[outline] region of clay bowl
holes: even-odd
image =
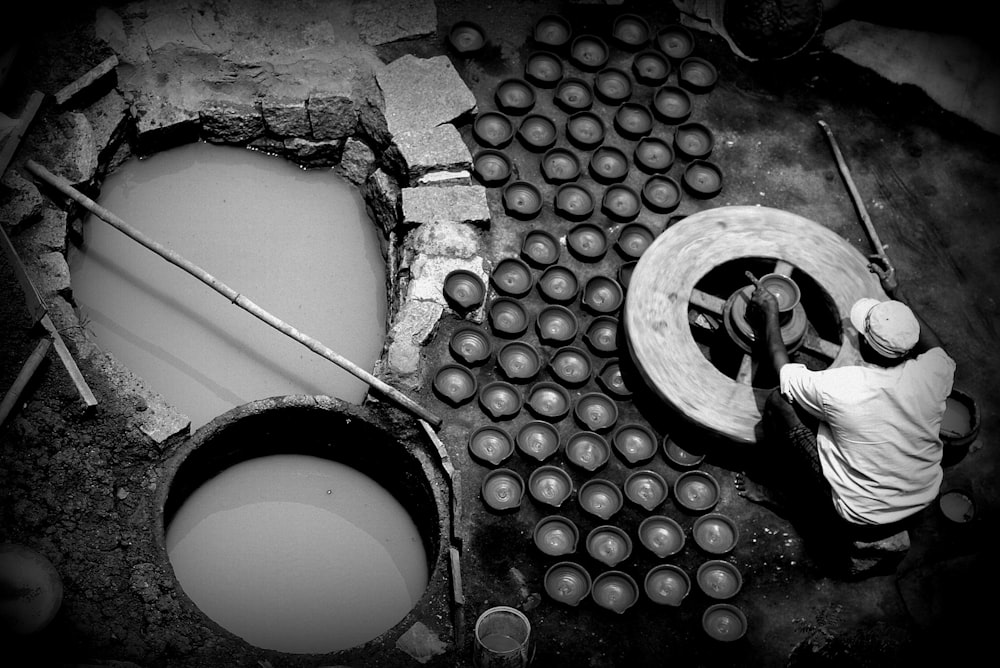
[[[630,501],[647,511],[651,512],[667,500],[669,489],[667,482],[659,473],[651,470],[643,470],[634,472],[627,477],[623,485],[625,497]]]
[[[620,230],[616,244],[617,248],[622,257],[631,260],[637,260],[653,242],[655,238],[654,232],[647,225],[640,223],[631,223],[623,226]]]
[[[557,190],[554,203],[554,210],[564,218],[573,221],[579,221],[584,220],[592,214],[595,207],[594,197],[587,188],[582,185],[574,184],[564,184]]]
[[[570,606],[575,607],[590,594],[592,586],[592,580],[585,568],[573,562],[563,561],[552,565],[546,572],[544,578],[544,587],[547,595],[557,602]]]
[[[487,506],[497,511],[507,511],[516,510],[520,505],[524,491],[524,482],[520,475],[511,469],[501,468],[487,473],[481,486],[481,495]]]
[[[505,113],[513,115],[525,114],[532,109],[536,101],[535,89],[526,80],[516,77],[511,77],[500,82],[495,91],[495,100],[499,109]]]
[[[681,62],[678,69],[678,74],[680,85],[690,91],[698,93],[705,93],[714,88],[718,77],[716,68],[708,61],[702,58],[691,56]]]
[[[971,492],[961,489],[949,489],[938,496],[938,507],[943,516],[953,523],[964,524],[976,519],[976,504]]]
[[[658,119],[667,124],[679,124],[684,122],[690,117],[693,107],[693,102],[689,93],[680,86],[666,85],[661,87],[654,93],[652,107],[654,113]]]
[[[628,185],[622,184],[615,184],[607,188],[602,199],[602,212],[610,218],[618,222],[633,221],[638,215],[641,209],[641,201],[639,193]]]
[[[554,422],[560,420],[568,414],[571,406],[571,399],[567,390],[559,384],[554,382],[544,381],[535,384],[530,390],[528,397],[528,406],[533,415],[541,419]]]
[[[606,521],[619,512],[623,505],[623,496],[619,487],[609,480],[598,478],[591,478],[582,484],[578,491],[578,501],[582,509],[588,513]]]
[[[453,356],[461,362],[469,366],[473,366],[483,363],[490,357],[493,347],[491,338],[482,328],[472,325],[462,325],[453,332],[449,342],[449,348]]]
[[[529,323],[529,315],[522,303],[512,298],[504,297],[497,297],[492,303],[489,310],[489,318],[494,332],[499,335],[507,337],[517,337],[525,332]]]
[[[616,613],[621,614],[625,612],[636,603],[639,597],[639,591],[638,586],[633,578],[623,571],[613,570],[604,572],[594,578],[591,591],[591,596],[597,605]]]
[[[945,445],[950,449],[960,449],[973,443],[978,436],[981,424],[981,418],[977,403],[971,395],[957,388],[953,388],[946,400],[946,409],[940,426],[940,435]]]
[[[646,50],[639,53],[633,58],[632,67],[633,74],[638,82],[647,85],[661,85],[667,80],[671,71],[671,65],[669,59],[659,51],[653,50]]]
[[[694,49],[695,41],[692,32],[681,24],[672,24],[663,27],[657,31],[654,40],[658,49],[673,60],[681,61],[691,55]]]
[[[605,315],[595,317],[591,322],[585,333],[584,339],[590,348],[595,354],[604,356],[613,355],[618,352],[617,338],[618,339],[619,320],[612,316]]]
[[[696,544],[707,553],[714,555],[721,555],[729,553],[737,544],[739,537],[739,533],[737,525],[733,519],[721,513],[710,513],[697,518],[692,527],[692,535]]]
[[[559,449],[559,433],[551,424],[543,421],[535,420],[525,423],[518,431],[515,438],[517,447],[523,454],[537,461],[542,462],[552,457]]]
[[[621,150],[614,147],[605,145],[598,148],[592,155],[590,162],[590,172],[594,179],[602,183],[615,183],[624,180],[629,170],[629,163],[627,157]]]
[[[433,382],[433,387],[438,396],[453,406],[458,406],[467,402],[475,396],[478,384],[475,376],[467,367],[457,364],[446,364],[438,369]]]
[[[711,153],[714,146],[714,136],[710,129],[702,123],[690,122],[679,125],[674,133],[673,145],[677,154],[689,159],[705,158]]]
[[[643,519],[638,528],[638,536],[641,544],[656,556],[660,558],[665,558],[679,553],[685,545],[685,535],[682,527],[676,520],[664,515],[653,515]]]
[[[495,420],[508,419],[514,417],[520,410],[524,400],[516,387],[509,383],[502,381],[493,381],[481,387],[479,394],[479,402],[483,411]]]
[[[514,127],[509,117],[502,113],[494,111],[486,111],[478,114],[473,125],[473,132],[478,142],[485,147],[496,149],[502,148],[510,143],[514,135]]]
[[[483,301],[486,291],[485,284],[480,276],[471,270],[457,269],[447,273],[444,281],[443,292],[447,302],[454,308],[464,311],[471,310],[478,307]]]
[[[582,297],[582,302],[585,308],[597,315],[611,314],[619,310],[624,302],[624,291],[619,283],[614,279],[603,276],[593,276],[584,287]]]
[[[505,186],[502,192],[502,197],[505,209],[509,216],[522,220],[527,220],[536,217],[542,208],[542,198],[538,187],[527,181],[518,180],[512,182]]]
[[[576,223],[567,233],[566,238],[567,246],[572,255],[583,262],[594,262],[602,258],[608,250],[609,242],[603,229],[595,223],[589,222]]]
[[[560,253],[560,242],[553,234],[541,229],[534,229],[527,232],[523,237],[521,251],[521,256],[530,264],[536,267],[547,267],[558,261]]]
[[[742,575],[738,568],[731,562],[719,559],[714,559],[705,562],[698,568],[695,579],[702,591],[711,598],[721,600],[728,599],[736,595],[742,586]]]
[[[536,320],[536,328],[540,342],[551,345],[563,345],[573,340],[578,332],[579,324],[576,315],[568,307],[557,304],[552,304],[544,307],[539,311]]]
[[[549,365],[552,374],[559,383],[567,387],[579,387],[588,381],[592,372],[592,363],[589,355],[583,349],[573,346],[565,346],[555,351],[550,360]]]
[[[581,35],[572,40],[570,51],[570,59],[579,68],[586,71],[596,71],[605,66],[608,60],[610,53],[608,46],[601,38],[595,35]]]
[[[719,484],[713,476],[706,472],[698,470],[693,470],[681,474],[674,483],[674,497],[678,505],[690,511],[699,512],[708,511],[716,505],[720,496]]]
[[[704,160],[693,160],[685,169],[683,177],[683,184],[688,193],[700,199],[705,199],[714,197],[720,193],[723,185],[723,177],[721,169],[714,163]]]
[[[708,607],[702,615],[702,627],[709,636],[717,641],[729,642],[738,640],[744,636],[748,627],[748,623],[745,613],[734,605],[719,602]]]
[[[532,35],[535,43],[544,48],[556,50],[566,46],[572,37],[572,27],[569,21],[559,15],[545,15],[535,23]]]
[[[554,53],[547,51],[538,51],[529,55],[525,65],[525,79],[537,86],[545,88],[550,88],[556,85],[563,75],[563,68],[561,59]]]
[[[485,46],[487,41],[485,32],[482,27],[474,22],[466,20],[461,20],[452,25],[448,35],[449,44],[456,52],[462,55],[472,55],[482,50]]]
[[[614,118],[614,125],[620,136],[627,139],[633,140],[647,135],[651,132],[653,124],[653,116],[647,107],[639,103],[626,102],[619,107]]]
[[[605,135],[605,128],[602,120],[598,115],[590,111],[581,111],[571,115],[567,120],[566,129],[566,134],[571,143],[582,149],[590,149],[601,144]]]
[[[632,274],[637,264],[637,260],[631,260],[624,262],[619,266],[617,274],[618,282],[622,285],[623,289],[627,291],[631,280]]]
[[[675,466],[682,468],[689,468],[697,466],[705,459],[705,454],[701,453],[693,452],[680,446],[668,435],[663,438],[663,449],[666,459]]]
[[[594,98],[594,93],[591,84],[585,80],[577,77],[567,77],[560,81],[555,90],[554,103],[564,111],[571,114],[591,108]]]
[[[635,14],[622,14],[615,19],[612,25],[612,38],[617,45],[626,50],[636,50],[642,48],[648,44],[651,34],[650,26],[644,18]]]
[[[690,579],[686,572],[678,566],[671,564],[662,564],[653,567],[648,571],[644,581],[644,590],[648,598],[656,604],[676,607],[681,605],[691,589]]]
[[[558,508],[571,496],[573,488],[572,479],[564,470],[557,466],[551,465],[543,465],[535,469],[529,476],[528,487],[531,496],[539,503]]]
[[[585,544],[587,552],[594,559],[609,567],[613,567],[630,557],[633,548],[631,539],[625,531],[613,525],[601,525],[591,530],[586,537]]]
[[[564,556],[575,552],[579,536],[579,531],[576,525],[569,518],[557,515],[550,515],[540,519],[536,524],[533,531],[533,542],[540,551],[547,556]]]
[[[566,266],[555,264],[544,270],[538,279],[537,284],[540,293],[547,302],[561,304],[565,304],[573,301],[579,292],[579,280],[574,272]]]
[[[626,71],[614,67],[610,67],[599,71],[595,77],[594,90],[597,97],[608,105],[616,105],[624,103],[631,97],[633,88],[632,80]]]
[[[577,179],[580,175],[581,165],[575,153],[563,147],[556,147],[547,151],[541,159],[541,171],[546,181],[553,184],[563,184]]]
[[[640,423],[627,423],[617,428],[612,438],[612,442],[616,450],[625,461],[627,465],[632,466],[650,460],[656,452],[657,439],[651,429]]]
[[[565,458],[572,464],[588,472],[593,472],[604,466],[609,461],[611,449],[605,438],[597,433],[586,431],[579,431],[570,436],[565,445]]]
[[[515,443],[509,434],[501,428],[491,425],[487,425],[478,428],[471,433],[468,442],[468,449],[471,455],[480,462],[484,462],[491,466],[498,466],[514,452]]]
[[[543,365],[541,357],[536,347],[522,340],[515,340],[504,344],[497,353],[497,363],[504,376],[508,381],[516,383],[530,380],[536,377]]]
[[[778,308],[779,312],[784,313],[790,312],[799,304],[801,296],[801,292],[796,282],[786,275],[778,273],[768,273],[758,278],[758,284],[766,289],[774,295],[778,303]]]
[[[581,395],[577,400],[574,410],[574,414],[579,423],[586,429],[599,433],[606,433],[614,426],[618,418],[618,410],[613,400],[602,392],[592,392]]]
[[[491,275],[491,283],[498,293],[508,296],[520,297],[528,293],[533,285],[533,279],[530,268],[524,261],[517,258],[504,258],[497,263]]]
[[[522,120],[518,132],[518,136],[525,148],[534,152],[546,151],[554,145],[557,137],[557,131],[556,126],[552,120],[542,114],[530,114]]]
[[[473,171],[483,186],[494,187],[502,185],[511,177],[512,167],[509,158],[503,153],[495,149],[483,149],[476,153],[473,159]]]
[[[676,180],[667,175],[654,175],[647,180],[643,186],[642,193],[643,203],[652,210],[659,213],[665,213],[675,210],[678,206],[682,196],[681,187]]]
[[[633,393],[626,385],[622,376],[620,362],[616,359],[612,359],[607,362],[598,373],[597,378],[598,385],[610,396],[616,399],[623,400],[630,398]]]
[[[674,151],[666,141],[655,137],[643,137],[636,145],[633,155],[634,163],[644,172],[650,174],[657,174],[665,172],[670,168],[674,161]]]

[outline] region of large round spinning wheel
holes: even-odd
[[[725,373],[708,357],[691,332],[701,319],[724,323],[731,317],[733,300],[748,292],[743,285],[735,285],[732,299],[706,290],[701,283],[713,269],[742,262],[766,263],[767,269],[816,286],[814,301],[821,301],[835,327],[818,327],[807,317],[795,345],[831,367],[859,362],[857,333],[849,323],[850,306],[860,297],[886,298],[877,278],[867,268],[867,259],[834,232],[801,216],[777,209],[752,206],[726,206],[699,212],[670,227],[647,248],[635,267],[630,280],[625,309],[626,338],[635,365],[651,389],[689,421],[735,441],[749,443],[757,441],[762,406],[771,387],[756,387],[757,362],[745,344],[735,372]]]

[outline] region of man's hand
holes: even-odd
[[[895,299],[899,287],[899,283],[896,277],[896,271],[885,255],[870,255],[868,267],[869,271],[878,275],[883,289],[889,297]]]
[[[766,324],[768,315],[772,314],[777,316],[779,312],[779,306],[776,298],[768,289],[761,287],[757,287],[752,294],[750,299],[750,303],[753,308],[756,320],[755,327],[758,331],[763,331]]]

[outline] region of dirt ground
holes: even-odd
[[[976,536],[957,532],[931,513],[922,522],[904,566],[928,581],[915,608],[906,581],[891,576],[848,586],[820,576],[808,554],[795,566],[778,547],[794,530],[786,521],[758,508],[726,498],[755,538],[737,555],[745,561],[754,600],[746,600],[760,625],[752,643],[732,648],[709,647],[681,615],[658,621],[650,610],[623,623],[587,609],[579,614],[545,605],[533,609],[540,649],[535,665],[613,666],[658,664],[661,640],[671,661],[687,659],[689,665],[914,666],[941,645],[970,639],[965,623],[979,622],[969,610],[983,602],[971,594],[981,576],[962,570],[985,568],[983,536],[993,530],[997,508],[995,382],[998,373],[998,232],[1000,140],[940,108],[915,87],[897,86],[818,49],[785,63],[753,66],[737,61],[720,41],[704,38],[702,49],[719,66],[722,84],[703,113],[720,129],[728,181],[721,198],[684,207],[677,215],[720,204],[759,204],[792,210],[829,225],[865,253],[868,243],[815,120],[827,118],[849,153],[858,180],[903,278],[920,289],[915,296],[959,363],[956,385],[980,398],[984,419],[980,439],[988,445],[945,472],[947,481],[970,480],[985,514]],[[0,540],[27,544],[52,558],[67,591],[59,617],[38,636],[3,638],[5,657],[23,657],[8,665],[191,666],[197,668],[222,665],[261,666],[268,655],[249,648],[228,655],[216,646],[213,631],[179,605],[170,576],[158,565],[149,498],[152,472],[170,444],[159,447],[125,423],[143,404],[123,399],[84,365],[83,370],[100,404],[88,413],[59,361],[51,354],[0,435]],[[525,605],[524,583],[511,578],[512,566],[525,573],[536,590],[539,567],[523,546],[531,516],[513,523],[481,513],[476,491],[467,491],[471,538],[465,559],[470,634],[477,610],[489,604]],[[19,57],[20,68],[6,84],[1,112],[19,109],[30,89],[57,90],[82,74],[107,48],[79,26],[89,24],[94,8],[84,1],[68,13],[38,19]],[[526,2],[467,3],[440,1],[439,21],[442,28],[463,17],[478,21],[501,37],[484,59],[455,64],[483,107],[491,107],[491,91],[499,79],[515,71],[527,49],[522,38],[540,10]],[[37,340],[7,259],[0,257],[0,390],[9,387]],[[468,466],[467,490],[473,490],[481,473],[468,459],[463,442],[475,418],[448,408],[429,392],[417,398],[447,415],[449,427],[441,433],[456,460]],[[386,62],[401,54],[436,55],[445,51],[439,38],[430,38],[382,47],[380,55]],[[497,223],[492,253],[504,254],[518,231]],[[600,10],[580,10],[575,19],[597,31],[607,28]],[[710,466],[729,482],[733,453],[723,453]],[[427,354],[443,357],[447,322]],[[644,2],[636,6],[656,16],[658,3]],[[465,654],[433,665],[464,665]],[[945,596],[943,588],[966,592]]]

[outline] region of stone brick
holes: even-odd
[[[265,125],[268,131],[280,137],[312,137],[309,112],[305,100],[281,100],[265,99],[261,104],[261,113]]]
[[[427,131],[476,110],[475,98],[451,63],[448,57],[444,55],[426,59],[407,54],[390,63],[376,72],[376,77],[383,94],[386,120],[389,132],[394,137],[408,131]]]
[[[264,119],[259,106],[253,103],[240,103],[220,101],[214,101],[207,104],[200,114],[200,121],[204,138],[211,142],[234,144],[244,144],[259,136],[264,132],[265,126]]]
[[[340,162],[336,169],[338,173],[356,185],[361,186],[375,169],[375,156],[372,150],[362,141],[349,137],[345,143]]]
[[[455,186],[404,188],[402,192],[402,203],[403,219],[406,224],[420,224],[439,221],[466,222],[484,227],[489,227],[490,216],[485,187],[477,185],[470,186]]]
[[[308,101],[308,110],[312,131],[312,136],[318,140],[342,139],[354,134],[358,123],[358,113],[352,99],[346,95],[321,95],[311,96]]]
[[[439,171],[470,170],[472,166],[472,157],[457,128],[450,124],[445,124],[426,130],[413,130],[400,133],[394,136],[393,140],[399,151],[411,182],[430,172]]]

